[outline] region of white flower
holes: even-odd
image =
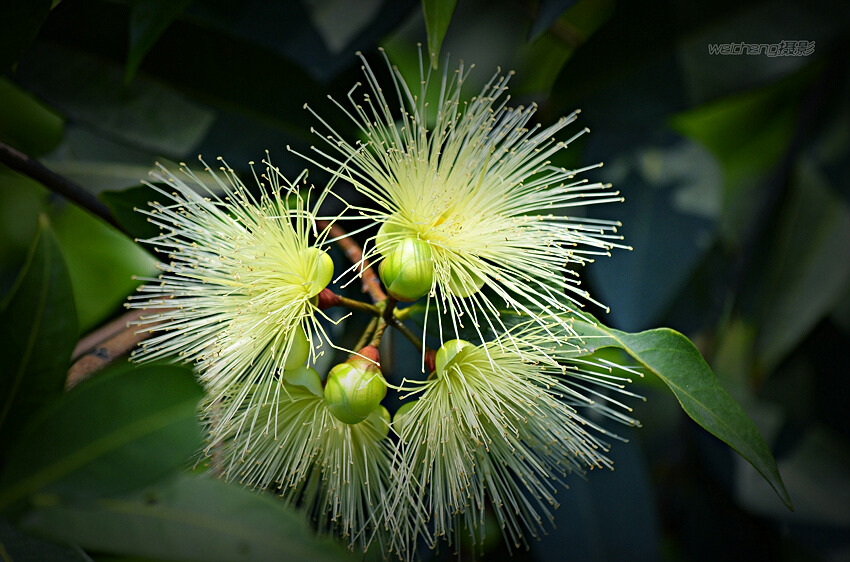
[[[501,349],[494,342],[479,347],[460,340],[448,341],[437,354],[436,371],[424,382],[407,382],[406,389],[418,397],[400,410],[393,424],[400,436],[401,450],[394,462],[403,482],[394,489],[391,510],[400,512],[408,502],[424,501],[424,512],[432,515],[431,521],[414,521],[423,536],[444,537],[450,542],[461,527],[473,538],[483,539],[485,511],[491,505],[507,542],[517,547],[526,544],[526,536],[538,537],[558,504],[555,495],[568,473],[613,466],[605,454],[609,445],[596,434],[609,434],[587,414],[591,410],[634,426],[639,423],[617,409],[630,409],[599,391],[604,389],[631,394],[622,389],[626,378],[589,369],[588,365],[576,360],[564,365],[537,362],[540,352],[538,345],[549,337],[538,328],[515,335],[521,353]],[[408,512],[418,518],[420,510],[414,505]]]
[[[271,425],[252,432],[249,424],[242,428],[230,423],[227,433],[221,435],[219,442],[211,444],[207,451],[213,458],[213,469],[220,467],[222,478],[276,492],[289,504],[297,506],[316,522],[320,530],[331,531],[344,538],[352,549],[356,546],[365,553],[374,539],[380,552],[401,547],[390,528],[384,502],[390,490],[390,462],[393,446],[388,437],[388,414],[381,406],[363,422],[356,424],[343,423],[333,416],[324,399],[318,375],[313,370],[315,382],[310,389],[285,383],[283,393],[276,402],[242,401],[245,419],[271,420]]]
[[[254,196],[223,160],[219,174],[206,167],[206,182],[181,164],[182,178],[162,166],[151,175],[160,185],[148,184],[163,197],[151,205],[154,211],[140,210],[161,228],[161,235],[142,241],[168,254],[171,262],[159,264],[162,274],[139,289],[140,295],[130,297],[127,307],[145,310],[138,324],[155,334],[133,353],[133,359],[145,361],[172,356],[195,362],[199,378],[206,388],[208,406],[225,400],[228,407],[215,407],[219,427],[228,425],[241,410],[255,402],[277,401],[280,395],[279,372],[316,360],[318,344],[327,339],[317,319],[315,297],[329,282],[333,273],[333,262],[322,249],[328,232],[318,230],[313,216],[308,211],[309,202],[296,188],[297,182],[289,183],[270,163],[261,178],[255,175],[261,194]],[[314,203],[318,206],[327,194],[323,190]]]
[[[348,93],[349,107],[336,103],[357,125],[364,140],[351,145],[319,117],[330,133],[324,138],[329,149],[314,148],[331,166],[306,158],[348,182],[379,207],[360,211],[382,225],[365,257],[374,260],[393,258],[393,281],[399,273],[395,261],[411,261],[411,253],[432,264],[433,273],[423,272],[422,263],[409,286],[415,288],[407,300],[415,300],[423,283],[430,288],[428,299],[437,298],[438,319],[458,335],[466,317],[471,319],[474,328],[502,334],[507,332],[496,309],[502,305],[529,315],[542,325],[548,320],[560,322],[561,313],[570,311],[583,300],[593,300],[580,286],[572,264],[583,264],[619,245],[615,222],[572,217],[564,213],[574,206],[623,200],[608,185],[575,179],[576,174],[597,166],[574,170],[559,168],[551,161],[586,129],[561,142],[554,137],[576,119],[577,111],[547,127],[530,123],[537,106],[508,108],[507,85],[511,75],[495,74],[478,95],[465,100],[460,93],[468,72],[462,63],[454,73],[445,70],[436,85],[440,93],[436,106],[426,103],[434,81],[420,59],[420,83],[411,89],[384,55],[392,81],[384,88],[363,56],[366,92],[358,85]],[[401,251],[405,260],[394,260]]]

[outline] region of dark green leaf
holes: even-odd
[[[200,428],[195,409],[202,393],[189,368],[153,364],[135,368],[122,364],[82,384],[39,413],[11,454],[0,483],[0,509],[37,493],[87,498],[124,492],[142,487],[186,465],[188,458],[201,447]]]
[[[577,2],[577,0],[540,0],[536,16],[530,29],[528,35],[530,41],[535,39],[543,32],[554,24],[563,13]]]
[[[91,562],[91,558],[77,545],[61,545],[31,536],[0,519],[0,560],[18,562],[42,561],[61,562]]]
[[[108,62],[74,48],[67,48],[39,41],[28,53],[19,71],[19,78],[26,87],[72,119],[104,135],[141,149],[179,158],[191,153],[207,134],[215,119],[214,113],[207,108],[188,100],[173,89],[147,77],[139,77],[128,85],[123,83],[123,73],[119,64]]]
[[[22,152],[32,157],[36,157],[53,149],[62,139],[64,123],[62,117],[24,91],[15,84],[5,79],[0,79],[0,140],[15,147]]]
[[[839,301],[850,281],[850,228],[850,211],[842,198],[830,191],[809,160],[799,165],[792,189],[778,223],[783,227],[774,233],[764,269],[759,273],[754,291],[758,296],[761,311],[756,320],[759,327],[756,343],[757,359],[764,372],[771,372]]]
[[[4,75],[8,71],[34,39],[49,13],[52,5],[52,0],[12,0],[4,2],[0,19],[0,75]]]
[[[70,278],[63,258],[46,218],[42,215],[39,219],[39,227],[26,264],[9,298],[0,310],[0,355],[3,359],[4,376],[0,377],[0,451],[5,453],[16,439],[32,413],[62,392],[71,354],[75,346],[77,334],[76,316]]]
[[[702,427],[726,443],[752,464],[774,489],[788,507],[792,508],[791,502],[768,446],[752,421],[721,385],[695,346],[683,335],[670,329],[663,328],[632,334],[610,329],[598,323],[593,324],[576,318],[573,327],[583,341],[584,354],[606,347],[616,347],[624,350],[649,371],[659,377],[672,391],[687,414]]]
[[[125,82],[129,82],[135,74],[143,58],[162,34],[176,17],[182,13],[192,0],[133,0],[131,3],[129,45],[129,49],[125,71]]]
[[[590,206],[587,211],[588,216],[622,222],[621,233],[633,251],[614,250],[612,258],[601,257],[581,272],[590,278],[595,297],[611,309],[611,323],[627,331],[635,331],[658,325],[662,315],[682,289],[694,269],[711,246],[715,235],[715,223],[720,212],[722,196],[722,171],[713,155],[697,143],[663,130],[632,132],[595,129],[588,140],[587,157],[590,161],[605,160],[605,166],[597,175],[606,182],[611,182],[625,198],[625,203]]]
[[[157,236],[160,232],[159,227],[147,220],[148,216],[141,213],[136,209],[150,209],[149,203],[161,199],[161,195],[146,184],[120,191],[107,191],[99,194],[99,198],[108,206],[119,223],[129,234],[139,239],[145,239]]]
[[[457,4],[457,0],[422,0],[422,5],[427,31],[427,39],[429,55],[432,67],[435,69],[438,67],[440,51],[443,39],[448,29],[454,11]]]
[[[156,272],[155,260],[142,248],[124,235],[76,206],[67,206],[55,214],[54,222],[56,235],[63,253],[66,257],[77,306],[80,333],[93,329],[120,308],[127,295],[141,284],[133,276],[149,276]]]
[[[237,485],[203,477],[184,475],[130,497],[101,499],[92,502],[75,504],[59,502],[45,497],[22,521],[25,527],[59,540],[76,542],[86,548],[109,553],[184,561],[295,560],[331,561],[349,558],[341,548],[330,542],[315,539],[303,518],[275,498],[249,490]]]

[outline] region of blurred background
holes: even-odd
[[[649,380],[635,383],[648,400],[635,408],[643,426],[611,451],[617,470],[575,479],[562,495],[555,529],[516,560],[850,560],[850,169],[850,4],[841,1],[751,2],[712,1],[618,2],[611,0],[458,0],[442,46],[440,65],[475,64],[466,91],[471,96],[500,68],[517,71],[509,86],[513,105],[539,104],[537,119],[545,125],[580,107],[579,125],[592,129],[564,153],[562,166],[605,165],[586,176],[615,185],[627,202],[586,209],[587,216],[620,220],[625,241],[634,248],[590,265],[582,275],[592,293],[612,311],[593,311],[606,325],[632,332],[667,325],[689,336],[768,440],[796,509],[791,513],[758,474],[735,453],[687,419],[668,390]],[[268,149],[275,164],[293,177],[306,165],[285,147],[308,153],[316,120],[301,106],[308,103],[347,139],[357,138],[354,126],[326,97],[342,100],[361,74],[358,50],[379,68],[378,47],[383,47],[405,76],[418,76],[419,44],[428,42],[421,3],[411,0],[129,0],[13,0],[0,9],[0,139],[96,194],[136,187],[154,164],[224,156],[232,167],[245,170]],[[81,335],[121,313],[121,302],[138,285],[130,276],[152,274],[155,260],[121,234],[28,179],[0,166],[0,296],[8,293],[24,261],[41,211],[50,217],[70,273]],[[498,531],[485,546],[484,559],[497,559],[505,550]],[[311,169],[310,181],[319,184],[328,178]]]

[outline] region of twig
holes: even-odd
[[[126,234],[122,226],[117,222],[110,209],[93,195],[74,182],[62,176],[55,173],[37,161],[4,143],[0,142],[0,162],[12,169],[41,183],[51,191],[59,194],[90,212]]]
[[[351,238],[346,236],[345,230],[335,224],[331,224],[327,221],[317,221],[317,227],[323,229],[329,227],[329,234],[334,238],[339,238],[336,242],[339,247],[343,250],[346,256],[352,264],[361,264],[359,275],[361,279],[363,291],[369,294],[371,300],[375,303],[385,300],[387,296],[383,290],[379,280],[368,260],[363,259],[363,254],[362,249],[357,242]]]
[[[106,367],[126,355],[142,341],[148,338],[153,334],[150,330],[138,331],[138,327],[128,324],[145,311],[131,311],[85,337],[78,344],[73,355],[75,360],[68,372],[66,379],[66,390],[71,388],[94,373]]]

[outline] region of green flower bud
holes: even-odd
[[[320,374],[314,369],[303,365],[291,370],[285,370],[283,374],[284,383],[289,386],[302,388],[319,397],[323,397],[323,392]]]
[[[486,280],[467,267],[461,266],[458,268],[452,269],[448,285],[453,294],[458,297],[464,298],[472,295],[479,291],[483,286]]]
[[[390,241],[392,237],[396,237],[399,233],[404,232],[404,228],[395,223],[389,222],[383,222],[375,238],[375,244],[378,251],[385,255],[389,247],[391,247]]]
[[[416,400],[412,400],[414,401],[407,402],[401,405],[398,410],[397,410],[393,419],[393,424],[395,429],[397,433],[401,434],[404,427],[406,417],[416,404]]]
[[[446,341],[443,345],[436,353],[435,364],[435,371],[439,373],[443,372],[452,360],[465,348],[472,345],[469,341],[457,339]]]
[[[311,264],[315,262],[315,273],[312,280],[304,280],[310,282],[308,292],[308,296],[312,297],[318,295],[330,282],[333,276],[334,267],[332,258],[324,251],[315,247],[311,247],[302,251],[301,255],[302,259],[305,263]]]
[[[377,366],[361,358],[354,358],[359,360],[351,361],[337,365],[330,370],[326,383],[324,395],[325,401],[332,414],[341,421],[348,424],[354,424],[359,423],[366,419],[385,397],[387,388],[386,383]]]
[[[378,405],[369,415],[364,422],[370,423],[379,435],[381,440],[387,437],[389,433],[389,426],[391,419],[389,412],[384,406]]]
[[[303,328],[299,325],[293,331],[291,335],[291,345],[284,364],[284,370],[294,369],[305,364],[309,356],[311,346],[309,341]]]
[[[417,238],[409,237],[401,240],[386,256],[379,266],[379,274],[389,294],[397,300],[407,302],[414,301],[428,293],[432,286],[434,275],[434,267],[432,261],[432,252],[428,243]]]

